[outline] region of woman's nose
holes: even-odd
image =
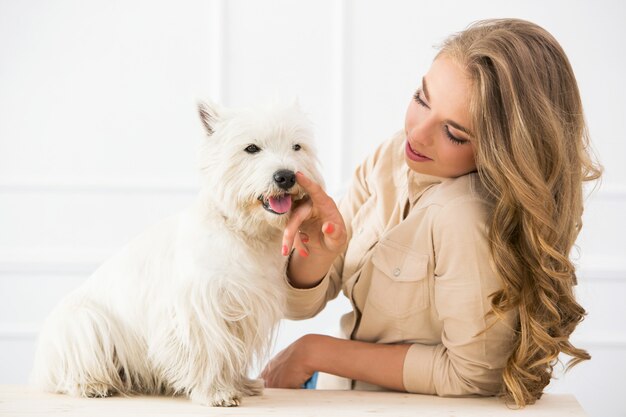
[[[414,125],[409,132],[410,138],[411,136],[411,141],[416,142],[424,146],[429,146],[433,143],[434,139],[435,129],[433,129],[432,123],[429,123],[429,120],[423,120],[419,123]]]

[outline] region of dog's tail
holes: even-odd
[[[112,313],[102,306],[84,299],[78,300],[71,297],[61,304],[47,319],[40,334],[31,378],[31,382],[40,388],[47,391],[86,397],[103,397],[117,393],[126,394],[136,392],[154,392],[158,384],[150,375],[146,358],[145,343],[121,322],[113,317]]]

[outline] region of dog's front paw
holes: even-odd
[[[242,397],[240,393],[229,392],[227,391],[220,391],[213,394],[210,399],[211,403],[210,406],[225,407],[230,407],[239,406],[241,403],[241,399]]]
[[[223,390],[212,392],[205,396],[192,393],[191,398],[194,402],[206,405],[217,407],[232,407],[239,406],[241,403],[242,394],[236,391]]]

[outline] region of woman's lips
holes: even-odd
[[[414,151],[413,150],[410,145],[408,141],[406,143],[406,153],[408,158],[413,161],[419,162],[430,161],[431,159]]]

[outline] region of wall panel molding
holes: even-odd
[[[39,327],[33,324],[19,323],[8,323],[6,324],[0,324],[0,341],[5,341],[30,340],[35,341],[37,337],[39,331]]]
[[[626,335],[610,334],[587,334],[579,336],[578,337],[575,332],[572,337],[572,341],[575,346],[584,348],[585,349],[591,349],[599,347],[602,348],[607,348],[626,349]]]
[[[626,266],[607,267],[598,265],[597,266],[591,265],[585,265],[577,268],[577,276],[586,283],[599,282],[613,282],[626,281]]]
[[[626,201],[626,185],[616,184],[614,185],[601,185],[598,189],[590,193],[587,189],[585,193],[586,203],[590,200],[595,201],[616,201],[621,202]]]

